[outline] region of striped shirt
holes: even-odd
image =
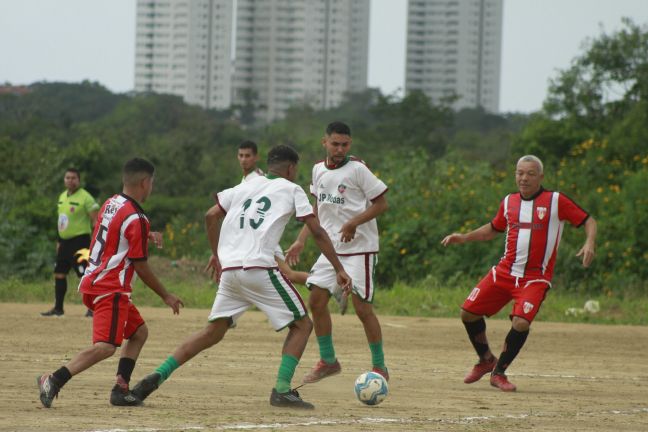
[[[515,277],[537,277],[550,281],[552,277],[557,253],[565,221],[576,227],[582,226],[590,215],[565,195],[559,192],[548,191],[541,188],[539,192],[529,199],[524,199],[520,193],[509,194],[501,202],[498,213],[491,222],[493,229],[502,232],[506,231],[505,249],[504,254],[497,266],[497,270],[511,275]]]

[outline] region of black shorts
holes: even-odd
[[[84,272],[88,262],[84,261],[78,264],[75,255],[80,249],[89,248],[90,244],[90,234],[85,234],[64,240],[59,238],[59,244],[60,244],[57,255],[54,273],[67,274],[69,273],[70,269],[74,269],[78,276],[81,277]]]

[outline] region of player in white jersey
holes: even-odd
[[[314,234],[318,246],[331,261],[337,274],[336,281],[349,293],[351,280],[345,272],[325,231],[320,225],[302,188],[294,183],[297,170],[298,154],[289,146],[279,146],[272,149],[268,156],[269,174],[241,184],[218,194],[218,203],[207,212],[206,221],[207,235],[213,252],[208,268],[214,269],[219,287],[206,327],[185,340],[163,364],[137,384],[132,391],[142,400],[158,387],[177,368],[202,351],[218,343],[246,310],[254,305],[267,315],[272,326],[278,331],[288,326],[289,331],[284,343],[277,380],[269,402],[274,406],[312,409],[313,405],[302,400],[296,390],[291,390],[291,381],[312,330],[312,324],[303,302],[296,289],[278,270],[274,257],[274,251],[289,219],[294,215],[305,223]]]
[[[243,175],[241,181],[243,183],[264,175],[264,172],[257,166],[258,160],[258,151],[257,144],[249,140],[245,140],[239,146],[237,156]],[[281,272],[293,283],[305,284],[309,273],[293,270],[285,261],[285,257],[279,244],[275,251],[275,258]]]
[[[247,139],[239,145],[237,156],[239,164],[243,173],[241,181],[242,182],[248,181],[254,178],[265,175],[263,171],[257,167],[258,159],[258,149],[256,143]]]
[[[348,155],[352,142],[350,129],[345,123],[335,122],[328,125],[322,144],[326,151],[326,160],[318,163],[313,166],[311,192],[317,202],[314,209],[335,247],[336,253],[353,280],[352,299],[356,313],[363,325],[372,356],[373,370],[389,379],[388,369],[385,365],[381,328],[372,306],[374,291],[373,275],[379,249],[379,243],[376,217],[386,211],[388,207],[385,195],[388,187],[372,173],[362,161]],[[304,383],[311,383],[341,372],[341,367],[336,357],[332,339],[332,323],[328,305],[330,295],[336,296],[340,289],[334,278],[333,268],[327,257],[320,256],[311,271],[306,284],[311,291],[309,301],[320,352],[320,359],[311,372],[304,377]],[[309,232],[303,228],[296,242],[287,250],[286,261],[291,265],[296,263]],[[345,310],[347,302],[341,301],[341,311]]]

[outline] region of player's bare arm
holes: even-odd
[[[582,257],[582,262],[584,267],[589,267],[594,258],[595,254],[595,242],[597,231],[597,224],[594,218],[590,216],[587,220],[584,227],[586,234],[586,238],[585,242],[583,246],[579,251],[576,256],[578,257]]]
[[[172,308],[174,314],[179,314],[181,307],[184,307],[182,300],[173,294],[168,292],[161,282],[154,273],[146,260],[137,260],[133,262],[135,270],[140,279],[164,301],[168,306]]]
[[[275,256],[275,261],[276,261],[280,271],[288,278],[291,282],[300,284],[305,286],[308,275],[307,272],[293,270],[286,262],[279,257]]]
[[[218,245],[220,234],[222,221],[223,221],[225,214],[219,205],[217,203],[208,210],[205,216],[205,226],[210,247],[212,251],[212,254],[205,269],[205,272],[212,271],[212,277],[217,283],[220,279],[221,271],[222,270],[218,256]]]
[[[352,218],[343,225],[340,230],[342,242],[349,242],[354,239],[357,227],[377,217],[388,209],[388,204],[385,195],[381,195],[381,196],[372,201],[372,205],[367,208],[366,210]]]
[[[443,246],[447,246],[451,244],[460,244],[475,241],[488,241],[493,239],[500,233],[492,227],[491,223],[488,223],[470,232],[464,234],[460,233],[453,233],[445,237],[441,242]]]
[[[336,253],[333,245],[327,233],[321,226],[317,217],[313,216],[305,219],[305,224],[309,229],[317,245],[328,260],[331,263],[337,274],[337,283],[341,286],[344,291],[345,295],[349,295],[351,291],[352,283],[351,279],[344,269]]]
[[[310,234],[310,229],[309,231],[308,225],[304,224],[304,225],[300,231],[297,238],[293,244],[285,251],[285,255],[286,261],[289,266],[293,266],[299,263],[300,258],[299,257],[305,246],[305,242]],[[313,205],[313,213],[316,217],[318,216],[317,205]]]

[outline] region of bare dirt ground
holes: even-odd
[[[118,355],[82,373],[69,382],[48,410],[39,401],[36,376],[56,369],[74,354],[90,345],[92,321],[83,317],[83,307],[69,305],[64,318],[43,318],[38,315],[47,305],[0,304],[0,431],[102,431],[119,432],[275,430],[280,431],[518,431],[648,431],[648,328],[640,327],[535,323],[527,345],[509,371],[510,380],[519,386],[517,393],[505,393],[491,387],[486,379],[467,386],[461,380],[475,359],[460,320],[398,317],[382,317],[386,356],[391,375],[390,394],[384,403],[376,407],[362,406],[352,392],[354,379],[370,366],[370,354],[359,323],[354,316],[334,316],[334,341],[343,369],[342,374],[299,389],[303,397],[316,405],[316,410],[307,412],[273,408],[267,403],[278,367],[280,350],[285,333],[274,333],[260,312],[248,312],[221,344],[201,354],[175,372],[171,379],[148,398],[144,407],[116,408],[108,403],[118,359]],[[140,308],[151,332],[134,373],[133,382],[152,371],[186,335],[204,326],[208,311],[187,309],[175,318],[168,309]],[[509,327],[508,321],[488,321],[490,341],[497,353]],[[297,371],[297,382],[317,359],[317,345],[313,336]]]

